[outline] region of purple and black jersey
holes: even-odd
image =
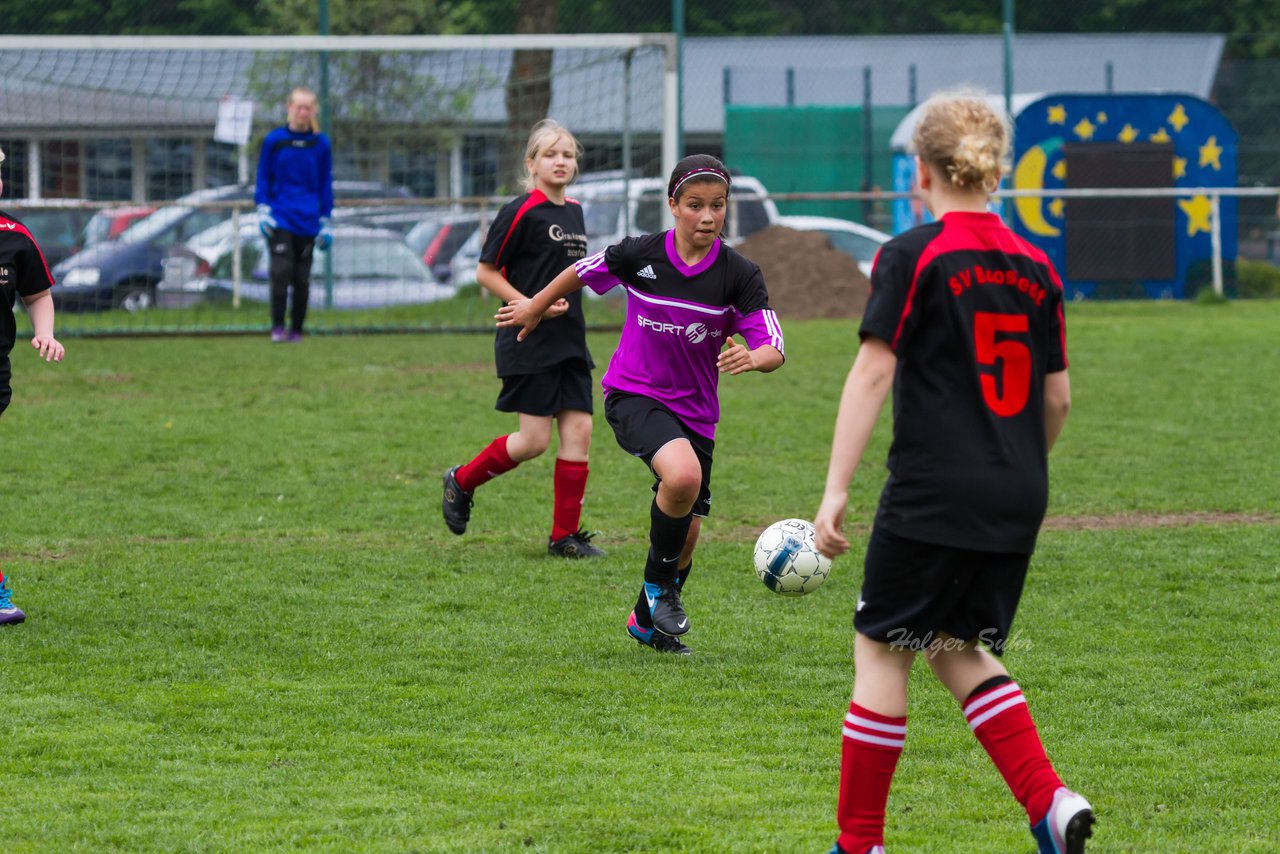
[[[16,342],[16,324],[13,307],[17,298],[33,296],[51,288],[54,282],[42,253],[31,234],[22,223],[4,212],[0,212],[0,302],[4,303],[0,311],[0,413],[7,407],[11,398],[11,365],[9,355]]]
[[[898,357],[894,388],[894,436],[888,459],[889,474],[875,522],[900,537],[957,548],[1030,554],[1044,515],[1048,496],[1044,399],[1045,375],[1067,369],[1062,284],[1045,254],[1021,239],[993,214],[955,212],[901,234],[881,247],[871,277],[872,289],[859,333],[886,341]]]
[[[510,284],[527,297],[532,297],[586,253],[585,225],[580,204],[570,198],[562,205],[554,204],[538,189],[507,202],[495,216],[488,230],[480,261],[499,268]],[[569,310],[559,317],[544,319],[526,340],[516,344],[517,328],[499,328],[495,340],[495,360],[499,377],[537,373],[573,359],[584,361],[589,369],[594,366],[585,342],[585,325],[580,292],[568,296]]]
[[[602,381],[606,395],[613,391],[649,396],[664,403],[692,430],[713,440],[719,416],[717,357],[730,335],[740,334],[752,350],[767,344],[784,353],[782,332],[776,314],[769,308],[767,292],[759,267],[717,240],[706,257],[693,267],[684,264],[676,251],[673,231],[626,239],[576,263],[576,271],[587,287],[601,294],[621,283],[628,290],[627,317],[620,341]]]

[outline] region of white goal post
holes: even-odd
[[[125,137],[129,125],[157,136],[183,120],[189,136],[194,122],[206,120],[211,134],[218,96],[247,98],[260,104],[254,123],[260,129],[268,112],[275,125],[282,122],[285,83],[316,80],[315,70],[333,63],[342,85],[335,90],[333,119],[438,127],[467,124],[493,131],[508,115],[501,93],[516,52],[541,51],[554,57],[547,85],[555,117],[581,137],[630,139],[633,132],[655,140],[661,156],[646,159],[645,171],[667,176],[678,158],[678,73],[674,33],[639,34],[348,36],[0,36],[0,72],[7,84],[0,96],[0,140],[40,142],[68,128],[87,138]],[[39,199],[40,146],[33,145],[25,165]],[[377,65],[375,82],[361,85],[365,67]],[[383,99],[376,108],[359,103],[364,96]],[[134,200],[149,196],[135,184]],[[140,165],[135,140],[135,174]],[[414,103],[414,86],[422,96]]]

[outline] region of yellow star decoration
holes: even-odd
[[[1055,164],[1051,171],[1054,176],[1060,180],[1064,180],[1067,173],[1067,165],[1065,159]]]
[[[1150,137],[1151,141],[1159,143],[1165,143],[1171,141],[1171,137],[1170,136],[1165,128],[1162,128]]]
[[[1088,118],[1084,118],[1072,128],[1073,132],[1082,140],[1088,140],[1092,139],[1096,126],[1089,122]]]
[[[1224,149],[1218,145],[1216,141],[1216,136],[1210,136],[1204,145],[1199,148],[1199,166],[1204,167],[1211,164],[1215,171],[1221,171],[1220,156]]]
[[[1182,104],[1178,103],[1172,113],[1168,116],[1167,120],[1170,125],[1174,127],[1175,132],[1181,132],[1183,128],[1188,124],[1190,120],[1186,113]]]
[[[1053,105],[1048,107],[1048,124],[1054,124],[1065,125],[1066,117],[1066,110],[1064,105]]]
[[[1054,198],[1047,206],[1047,208],[1052,215],[1060,219],[1064,217],[1065,204],[1065,200],[1060,198]]]
[[[1101,111],[1096,114],[1096,121],[1099,125],[1107,123],[1107,114]]]
[[[1126,124],[1122,130],[1118,133],[1118,139],[1122,142],[1127,144],[1133,142],[1138,136],[1140,132],[1130,124]]]
[[[1176,157],[1173,160],[1173,175],[1175,179],[1186,177],[1186,169],[1187,159]]]
[[[1206,233],[1211,232],[1210,216],[1212,208],[1208,197],[1202,195],[1198,195],[1190,199],[1179,199],[1177,203],[1187,217],[1187,236],[1192,236],[1202,231]]]

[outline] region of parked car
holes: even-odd
[[[86,247],[118,237],[124,230],[138,220],[148,216],[156,210],[156,205],[123,205],[99,210],[90,217],[83,230],[80,247]]]
[[[481,217],[478,211],[461,211],[454,205],[442,203],[425,206],[358,208],[346,208],[335,211],[335,219],[360,223],[366,225],[394,230],[404,235],[407,243],[418,252],[440,281],[448,283],[452,274],[451,262],[455,252],[480,225]]]
[[[567,195],[582,204],[588,239],[588,252],[592,253],[620,241],[624,236],[661,232],[671,227],[672,221],[667,203],[667,181],[660,178],[632,178],[628,181],[613,173],[587,173],[567,188]],[[731,244],[735,244],[754,232],[777,222],[779,215],[776,205],[768,196],[767,190],[759,180],[750,176],[734,175],[723,237]]]
[[[477,228],[455,252],[450,262],[450,283],[455,286],[461,286],[476,282],[476,271],[483,245],[486,229]]]
[[[5,205],[5,210],[20,221],[34,237],[41,250],[46,262],[51,268],[72,255],[80,248],[82,230],[94,213],[92,208],[74,206],[83,200],[62,200],[57,204]]]
[[[618,173],[587,173],[569,186],[566,195],[582,205],[588,241],[588,253],[593,253],[618,242],[626,236],[660,232],[671,228],[673,223],[667,203],[665,179],[636,177],[626,181]],[[754,177],[734,175],[724,235],[729,244],[736,244],[749,235],[778,221],[780,215],[762,183]],[[456,251],[451,262],[451,283],[458,285],[475,281],[475,270],[483,247],[484,231],[478,228]]]
[[[229,185],[189,194],[130,225],[115,240],[99,243],[67,259],[52,272],[60,286],[54,289],[55,304],[61,310],[100,310],[114,308],[136,311],[147,309],[155,303],[155,289],[163,274],[162,259],[168,249],[231,217],[229,202],[241,202],[251,208],[253,188],[245,185]],[[377,182],[334,181],[335,198],[385,198],[410,195],[407,188],[392,188]]]
[[[441,282],[448,283],[452,281],[453,269],[452,262],[457,253],[480,228],[481,220],[479,213],[454,213],[426,219],[410,230],[405,237],[406,243],[418,254]]]
[[[332,226],[333,244],[329,252],[317,249],[313,257],[311,303],[316,308],[324,305],[325,254],[332,254],[333,279],[332,308],[349,309],[433,302],[453,296],[456,290],[437,281],[415,252],[393,231],[343,223]],[[233,296],[233,245],[229,223],[224,223],[187,245],[174,248],[164,260],[165,275],[156,290],[158,306],[168,308],[184,308],[206,302],[229,302]],[[244,215],[240,230],[242,279],[239,292],[242,299],[263,302],[270,301],[269,251],[257,227],[256,215]]]
[[[843,252],[856,260],[862,272],[869,278],[874,260],[881,246],[891,238],[889,234],[853,221],[830,217],[794,215],[780,217],[775,224],[801,231],[820,231],[828,237],[834,249]]]

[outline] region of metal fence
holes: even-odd
[[[283,98],[298,83],[320,88],[334,147],[338,198],[335,247],[315,268],[314,330],[488,328],[493,303],[469,283],[484,230],[496,207],[516,192],[516,166],[529,118],[551,115],[573,128],[585,146],[582,168],[594,190],[587,222],[592,239],[667,226],[660,200],[651,194],[680,152],[707,151],[754,172],[769,197],[768,215],[730,217],[736,229],[758,228],[780,215],[829,214],[889,233],[900,231],[910,202],[898,164],[905,158],[896,133],[912,106],[938,88],[966,80],[998,93],[1004,83],[998,35],[687,37],[681,44],[682,85],[677,86],[671,35],[642,36],[298,39],[48,38],[0,37],[0,143],[4,148],[5,209],[27,222],[57,270],[60,332],[69,335],[265,331],[265,263],[251,204],[253,167],[261,137],[284,119]],[[1120,189],[1052,181],[1043,163],[1038,186],[1012,184],[1005,214],[1016,228],[1030,223],[1018,198],[1041,199],[1061,245],[1045,242],[1081,298],[1193,295],[1206,286],[1235,294],[1239,262],[1275,263],[1278,228],[1275,186],[1280,186],[1280,62],[1258,47],[1265,35],[1135,34],[1019,38],[1015,110],[1053,91],[1146,94],[1168,84],[1218,111],[1231,128],[1231,178],[1207,187],[1190,173],[1164,191],[1127,193],[1129,200],[1165,198],[1163,211],[1142,233],[1166,235],[1133,254],[1175,257],[1176,284],[1162,287],[1144,266],[1071,277],[1067,234],[1106,234],[1114,219],[1065,218]],[[221,119],[246,106],[254,110],[242,141],[218,131]],[[648,187],[649,197],[623,200],[616,182],[626,179]],[[618,314],[608,300],[589,304],[589,318],[610,323]],[[1094,121],[1069,128],[1080,143],[1106,122],[1100,111]],[[1171,116],[1149,137],[1181,129]],[[517,85],[516,66],[532,68]]]

